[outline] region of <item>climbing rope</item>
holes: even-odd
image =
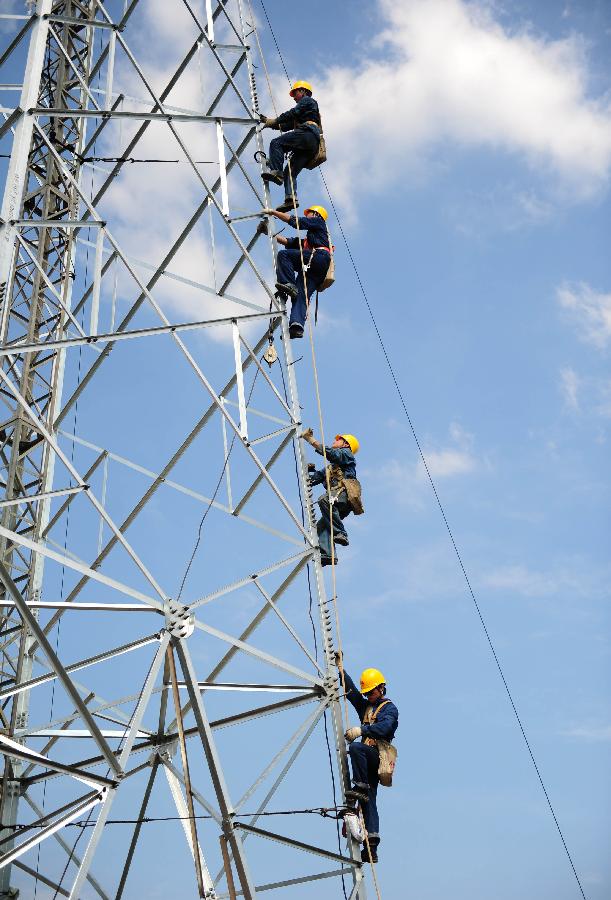
[[[343,667],[343,650],[342,646],[336,576],[336,563],[334,539],[333,511],[334,499],[331,491],[329,465],[327,457],[320,387],[312,321],[312,316],[308,315],[310,303],[307,288],[307,271],[304,260],[302,240],[299,240],[299,250],[307,317],[315,392],[321,439],[321,447],[324,463],[329,513],[331,556],[332,599],[335,620],[337,644],[342,664],[338,666],[342,687],[344,731],[349,727],[349,717],[345,675]],[[266,64],[265,64],[257,29],[249,0],[251,10],[252,24],[264,70],[271,102],[277,118],[278,113]],[[378,900],[382,900],[366,829],[363,823],[367,850],[375,889]],[[298,226],[297,200],[290,155],[287,160],[293,205],[293,215]],[[289,83],[290,79],[267,15],[264,4],[260,0]],[[361,809],[360,813],[361,821],[363,816]]]

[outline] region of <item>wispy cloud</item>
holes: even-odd
[[[557,288],[557,300],[562,309],[567,311],[575,323],[582,340],[595,346],[600,349],[605,349],[611,341],[611,293],[604,293],[596,290],[586,283],[580,283],[573,286],[565,284]]]
[[[589,193],[607,179],[611,162],[611,115],[607,98],[592,98],[588,92],[589,73],[583,42],[576,36],[558,41],[535,35],[531,24],[509,30],[494,18],[491,4],[461,0],[405,0],[401,3],[379,0],[378,7],[384,23],[357,67],[331,66],[317,88],[325,115],[325,124],[333,154],[329,163],[335,192],[348,204],[353,182],[366,170],[368,187],[375,189],[421,168],[429,147],[443,142],[444,146],[485,147],[517,154],[541,174],[553,173],[578,196]],[[537,200],[535,211],[526,194],[523,199],[532,216],[546,211]],[[358,116],[346,101],[348,96],[358,97]]]
[[[429,472],[434,479],[442,479],[473,472],[477,467],[478,461],[473,451],[474,440],[473,435],[466,431],[457,423],[452,423],[449,430],[451,442],[451,446],[438,449],[425,449],[424,454]],[[426,470],[423,461],[419,460],[416,471],[417,477],[423,481],[427,480]]]
[[[444,446],[435,446],[431,440],[423,441],[423,452],[428,470],[435,481],[468,475],[489,466],[488,461],[476,455],[474,448],[474,437],[459,424],[455,422],[449,426],[449,442]],[[421,509],[424,505],[424,495],[428,482],[428,477],[423,460],[419,458],[412,462],[406,462],[402,459],[391,459],[376,472],[368,473],[368,478],[382,486],[392,485],[395,498],[401,503],[406,504],[415,509]]]
[[[552,573],[533,570],[523,565],[515,565],[503,566],[484,574],[481,578],[481,583],[485,588],[509,591],[527,597],[541,597],[556,594],[561,586],[566,586],[570,582],[574,588],[577,583],[565,574]]]
[[[566,367],[561,370],[560,377],[560,387],[565,404],[568,408],[576,411],[579,410],[579,397],[580,379],[576,372],[571,367]]]
[[[578,726],[567,729],[561,733],[565,736],[592,742],[611,742],[611,724],[607,725],[583,726]]]
[[[487,570],[482,566],[482,572],[478,579],[478,588],[529,598],[566,597],[605,601],[609,598],[609,567],[594,567],[590,560],[577,557],[564,558],[543,568],[534,568],[523,562],[501,564]]]

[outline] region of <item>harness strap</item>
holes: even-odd
[[[375,723],[378,714],[381,709],[386,705],[392,701],[389,700],[385,700],[377,706],[375,710],[370,706],[366,712],[363,720],[364,724],[371,724]],[[369,717],[365,723],[365,718],[368,714],[371,709],[370,717]]]

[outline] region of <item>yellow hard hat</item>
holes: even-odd
[[[360,444],[358,440],[354,435],[348,434],[336,434],[336,440],[340,438],[344,439],[348,443],[353,454],[355,454],[359,451]]]
[[[312,86],[306,81],[298,81],[293,84],[291,89],[289,93],[292,98],[295,91],[299,89],[303,89],[309,91],[311,95],[313,92]]]
[[[317,213],[326,221],[328,218],[328,214],[327,210],[323,207],[318,205],[314,205],[304,210],[304,215],[309,212],[313,212]]]
[[[360,678],[360,690],[362,694],[367,694],[380,685],[386,683],[384,676],[380,671],[374,668],[368,668],[363,671]]]

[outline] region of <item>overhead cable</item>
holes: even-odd
[[[410,415],[393,366],[370,303],[332,196],[321,168],[319,172],[337,222],[362,295],[388,369],[422,462],[463,576],[500,676],[521,734],[569,862],[583,900],[587,899],[561,827],[539,768],[493,642],[475,594],[452,530]],[[259,0],[284,71],[290,84],[290,78],[263,0]]]

